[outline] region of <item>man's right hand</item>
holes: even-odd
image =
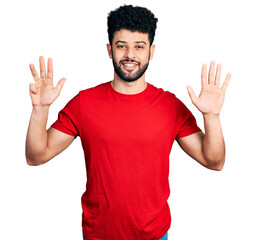
[[[65,81],[65,78],[62,78],[54,89],[53,82],[53,66],[51,57],[48,60],[48,65],[47,76],[46,73],[44,59],[42,56],[39,58],[40,64],[40,79],[37,73],[33,64],[29,65],[33,76],[36,83],[30,84],[30,95],[32,100],[33,108],[28,129],[26,143],[26,160],[29,165],[39,165],[44,163],[48,161],[57,155],[69,146],[74,139],[74,137],[57,130],[51,127],[46,132],[46,127],[47,123],[49,107],[55,100],[59,95]]]
[[[53,66],[52,59],[50,58],[48,59],[47,74],[46,76],[46,71],[44,57],[40,55],[39,59],[40,67],[40,79],[35,68],[33,64],[29,65],[31,72],[36,83],[32,83],[29,85],[30,89],[30,95],[32,102],[33,107],[38,106],[44,106],[49,107],[56,99],[59,95],[62,88],[64,84],[66,79],[62,78],[54,88],[53,83]]]

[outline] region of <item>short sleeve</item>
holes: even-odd
[[[176,135],[175,139],[185,137],[190,135],[201,130],[197,125],[196,119],[195,118],[191,112],[179,99],[175,97],[176,101],[176,112],[177,116],[176,121]]]
[[[70,135],[76,137],[80,135],[79,132],[79,111],[80,107],[79,100],[79,94],[76,95],[76,96],[69,101],[66,105],[58,114],[58,119],[50,126],[62,132]]]

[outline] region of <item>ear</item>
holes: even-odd
[[[150,47],[150,60],[154,59],[153,58],[154,53],[155,49],[155,44],[152,44]]]
[[[111,48],[112,50],[111,44],[108,43],[107,45],[107,49],[108,53],[110,59],[112,59],[112,53]]]

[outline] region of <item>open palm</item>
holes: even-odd
[[[207,65],[203,63],[201,78],[202,88],[198,98],[190,86],[187,87],[189,95],[193,103],[198,109],[201,112],[206,115],[219,115],[221,109],[223,105],[225,96],[225,92],[228,85],[231,77],[231,73],[228,73],[224,82],[221,88],[220,87],[221,69],[221,65],[219,64],[218,63],[215,78],[214,77],[215,65],[215,61],[211,61],[209,70],[208,81],[207,80]]]
[[[32,105],[35,106],[50,106],[55,100],[59,95],[62,88],[64,84],[66,79],[62,78],[54,88],[53,83],[53,65],[52,60],[50,57],[48,60],[47,69],[47,73],[46,75],[46,71],[44,59],[41,55],[39,58],[40,68],[40,79],[37,73],[33,64],[30,64],[29,66],[35,82],[30,84],[30,96],[32,101]]]

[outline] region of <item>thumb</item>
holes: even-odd
[[[195,104],[196,103],[198,98],[194,92],[194,91],[191,86],[187,86],[188,93],[190,97],[193,104]]]
[[[34,83],[31,83],[29,86],[30,92],[34,94],[37,94],[36,88]]]
[[[59,94],[61,90],[64,85],[64,84],[66,80],[66,78],[62,78],[57,84],[55,88],[58,92]]]

